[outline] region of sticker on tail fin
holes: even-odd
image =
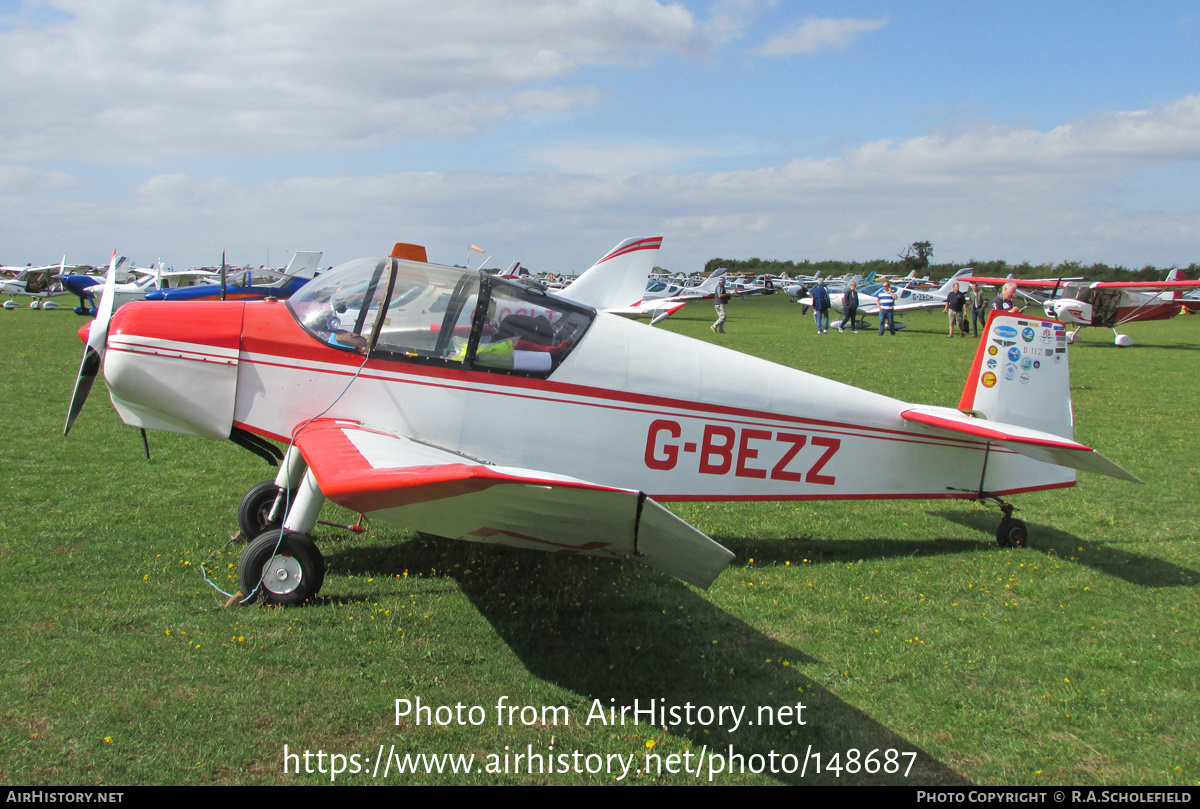
[[[959,410],[980,413],[987,419],[1025,427],[1069,439],[1074,436],[1065,326],[1060,322],[1008,312],[993,311],[987,323],[959,404]]]

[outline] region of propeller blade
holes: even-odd
[[[76,381],[64,429],[64,435],[68,434],[83,406],[93,385],[102,363],[100,355],[88,346],[86,346]]]
[[[80,412],[101,369],[105,349],[108,326],[114,306],[117,261],[114,249],[104,286],[103,296],[95,320],[90,324],[87,343],[84,350],[64,429],[64,435],[67,435]]]

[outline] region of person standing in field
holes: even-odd
[[[953,337],[958,330],[966,334],[964,312],[967,301],[966,296],[960,291],[959,284],[955,283],[947,297],[944,310],[948,314],[949,326],[949,338]]]
[[[986,327],[986,321],[988,316],[987,301],[984,292],[978,284],[972,283],[969,299],[972,310],[971,324],[974,336],[978,336],[980,327]]]
[[[852,333],[857,333],[856,324],[859,301],[856,282],[852,280],[843,294],[842,298],[843,310],[844,315],[840,326],[839,331],[844,333],[844,328],[847,323],[850,324]]]
[[[824,334],[828,332],[829,324],[829,311],[831,307],[831,300],[823,279],[818,279],[817,284],[812,291],[813,310],[818,334]]]
[[[892,288],[889,280],[885,280],[884,285],[879,291],[876,296],[879,308],[879,326],[878,335],[882,336],[887,325],[892,336],[896,335],[895,322],[895,313],[896,293]]]
[[[730,299],[730,295],[726,291],[725,278],[721,277],[718,281],[714,299],[717,316],[716,322],[710,327],[713,332],[725,334],[724,325],[726,318],[726,306]]]

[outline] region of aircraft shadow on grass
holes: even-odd
[[[1104,574],[1114,576],[1136,585],[1152,588],[1180,586],[1194,586],[1200,582],[1200,573],[1159,559],[1111,547],[1099,542],[1080,539],[1076,535],[1045,525],[1029,523],[1029,548],[1060,559],[1078,562]],[[994,530],[995,514],[984,512],[960,512],[947,510],[927,512],[932,516],[942,517],[966,527],[988,533]]]
[[[920,557],[962,553],[979,550],[981,543],[973,540],[949,539],[915,540],[871,539],[830,540],[807,537],[760,539],[715,535],[714,539],[735,553],[738,559],[750,559],[767,564],[842,563],[867,560]]]
[[[820,752],[823,766],[833,753],[856,748],[863,757],[875,749],[877,761],[888,749],[918,753],[910,773],[902,777],[910,758],[902,757],[901,774],[814,774],[811,761],[806,775],[777,773],[772,776],[787,783],[885,783],[967,785],[965,777],[798,671],[795,664],[818,662],[803,651],[774,639],[719,608],[683,584],[637,564],[489,547],[422,537],[391,548],[346,548],[327,557],[332,569],[358,575],[450,576],[533,675],[582,696],[588,706],[647,705],[651,699],[673,706],[746,706],[745,718],[756,723],[731,733],[721,726],[674,725],[666,732],[689,741],[692,751],[727,754],[730,746],[752,767],[755,757],[792,756],[790,767],[809,751]],[[757,723],[759,706],[777,710],[803,702],[806,725]],[[679,748],[664,743],[657,750],[665,757]],[[617,734],[633,729],[629,723],[612,728]],[[576,724],[588,714],[572,712]],[[717,776],[714,782],[728,781],[727,773]]]

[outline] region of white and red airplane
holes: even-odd
[[[1097,282],[1074,280],[987,278],[972,277],[959,280],[990,285],[1001,285],[1011,282],[1020,287],[1051,290],[1051,297],[1043,303],[1047,318],[1057,319],[1076,328],[1067,337],[1071,342],[1080,329],[1089,326],[1107,327],[1113,329],[1115,345],[1124,347],[1133,345],[1134,341],[1129,335],[1118,333],[1117,327],[1130,322],[1171,319],[1184,311],[1195,314],[1200,302],[1183,297],[1183,291],[1200,289],[1200,280],[1189,281],[1182,278],[1182,270],[1174,269],[1163,282]]]
[[[651,315],[650,325],[654,325],[669,317],[689,303],[701,300],[710,300],[715,297],[719,280],[723,277],[727,277],[728,268],[717,268],[697,286],[683,287],[673,284],[662,284],[661,290],[658,283],[646,283],[641,300],[629,305],[609,307],[605,310],[611,313],[634,318]]]
[[[239,508],[239,525],[251,540],[238,563],[243,602],[301,603],[321,589],[326,567],[311,534],[326,498],[361,513],[441,537],[557,552],[633,558],[683,580],[706,588],[734,555],[659,504],[663,501],[918,498],[988,499],[1074,485],[1077,468],[1135,481],[1135,477],[1074,438],[1063,324],[997,312],[989,322],[958,408],[913,405],[638,323],[482,272],[428,264],[419,246],[397,245],[391,256],[350,261],[316,278],[287,301],[128,304],[112,315],[107,294],[96,319],[79,331],[86,345],[66,424],[68,432],[101,370],[117,412],[128,425],[227,440],[282,462],[276,478],[249,489]],[[1024,545],[1027,527],[1001,502],[1005,515],[996,536],[1001,545]]]

